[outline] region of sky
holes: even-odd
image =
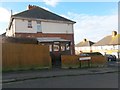
[[[23,11],[27,10],[27,6],[30,4],[32,5],[36,5],[48,10],[59,15],[74,21],[76,22],[74,25],[74,34],[75,44],[79,43],[80,42],[85,38],[91,41],[96,42],[103,38],[104,37],[108,35],[111,35],[113,30],[119,31],[118,30],[118,2],[82,2],[77,1],[73,2],[66,1],[68,2],[60,2],[60,0],[44,0],[40,2],[37,1],[37,2],[30,1],[28,2],[17,2],[11,1],[7,2],[0,2],[0,34],[4,33],[9,24],[11,14],[11,10],[12,10],[12,14],[15,14],[20,12]]]

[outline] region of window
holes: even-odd
[[[49,45],[49,51],[52,52],[52,45]]]
[[[54,45],[54,51],[59,51],[59,45]]]
[[[68,44],[66,44],[66,50],[70,50],[70,43]]]
[[[41,22],[39,21],[37,21],[37,32],[42,32],[41,26]]]
[[[65,44],[61,44],[61,51],[65,51]]]
[[[28,22],[28,28],[32,28],[32,21],[30,19]]]

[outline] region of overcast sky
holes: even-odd
[[[94,42],[96,42],[102,38],[107,35],[110,35],[114,29],[115,30],[118,31],[118,2],[82,2],[77,2],[79,1],[73,2],[69,1],[65,2],[61,2],[60,0],[44,0],[40,2],[11,2],[13,1],[5,2],[0,2],[0,34],[4,33],[5,32],[10,20],[10,13],[11,9],[14,15],[15,14],[22,11],[26,10],[28,5],[30,4],[32,5],[36,5],[46,9],[52,12],[65,17],[72,20],[76,22],[76,24],[74,24],[74,31],[75,43],[77,43],[81,41],[85,38]]]

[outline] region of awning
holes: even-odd
[[[37,38],[37,41],[40,42],[70,42],[70,40],[63,39],[55,37],[50,37],[44,38],[45,37],[41,38]]]

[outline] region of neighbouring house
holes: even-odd
[[[95,43],[86,39],[84,39],[84,40],[75,45],[75,54],[80,54],[82,52],[92,52],[92,48],[90,47]]]
[[[117,56],[117,58],[120,58],[120,48],[119,50],[120,46],[120,34],[117,34],[117,31],[113,31],[112,34],[113,35],[109,35],[105,37],[92,46],[92,50],[95,51],[101,52],[103,54],[113,54]]]
[[[59,58],[60,60],[60,55],[64,54],[68,54],[70,55],[75,54],[74,43],[74,28],[73,26],[76,22],[73,21],[60,16],[42,8],[41,7],[29,5],[27,10],[24,11],[11,16],[10,22],[8,27],[6,31],[6,36],[9,37],[17,37],[32,38],[36,38],[38,42],[38,44],[47,45],[49,46],[49,50],[51,54],[51,55],[54,60]],[[55,62],[57,61],[52,61]]]

